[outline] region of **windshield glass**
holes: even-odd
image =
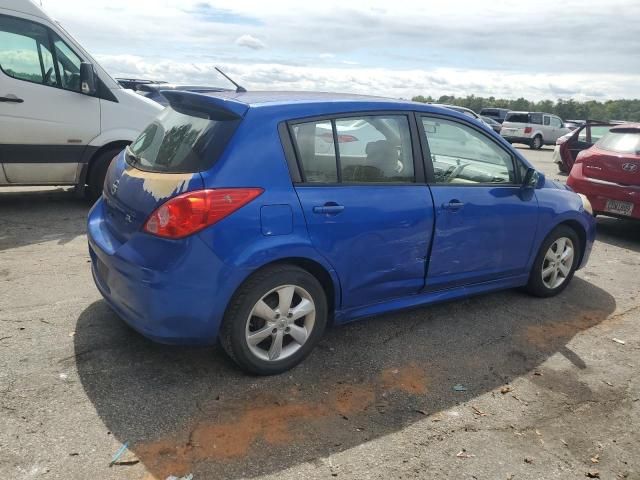
[[[640,131],[617,131],[610,131],[601,138],[596,144],[599,148],[619,153],[640,153]]]

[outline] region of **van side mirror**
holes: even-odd
[[[97,88],[97,84],[96,77],[92,63],[82,62],[80,66],[80,77],[81,93],[88,95],[92,95],[96,93]]]
[[[533,168],[528,168],[524,177],[522,184],[522,188],[530,188],[535,189],[538,185],[540,178],[540,174]]]

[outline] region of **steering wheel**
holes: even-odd
[[[53,67],[50,67],[45,74],[43,78],[43,83],[48,84],[50,83],[50,78],[53,71]]]

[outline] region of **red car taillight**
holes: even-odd
[[[143,228],[145,232],[161,237],[175,239],[185,237],[216,223],[250,202],[264,191],[260,188],[227,188],[225,189],[210,189],[193,191],[172,198],[155,210],[146,221]]]
[[[524,134],[530,134],[532,131],[532,127],[525,127],[524,130]]]

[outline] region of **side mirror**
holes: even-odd
[[[96,93],[97,87],[96,77],[93,66],[91,63],[82,62],[80,66],[80,77],[81,93],[88,95],[92,95]]]
[[[535,189],[538,185],[540,178],[540,174],[533,168],[528,168],[524,177],[522,184],[522,188],[530,188]]]

